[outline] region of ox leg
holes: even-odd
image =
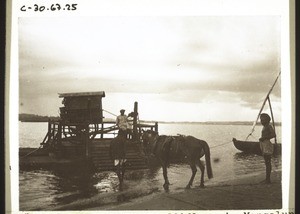
[[[119,183],[121,179],[120,172],[120,168],[119,164],[117,165],[116,166],[116,173],[118,177]]]
[[[192,175],[189,182],[186,187],[188,189],[190,189],[191,185],[192,186],[195,175],[196,175],[197,169],[194,161],[193,160],[190,164],[191,169],[192,171]]]
[[[123,188],[123,182],[121,170],[121,166],[120,161],[117,166],[117,168],[116,172],[118,177],[119,183],[119,190],[122,190]]]
[[[125,162],[122,166],[121,178],[123,182],[125,171]]]
[[[165,182],[163,186],[165,190],[168,190],[170,182],[169,184],[169,182],[167,172],[167,164],[165,163],[162,164],[163,171],[163,175]]]
[[[204,188],[204,179],[205,167],[204,163],[200,160],[199,161],[198,159],[197,164],[199,167],[201,171],[201,175],[200,186],[202,188]]]

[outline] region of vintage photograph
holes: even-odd
[[[294,213],[295,161],[294,92],[293,35],[292,4],[281,0],[245,1],[176,1],[141,1],[99,0],[95,1],[53,2],[49,1],[37,2],[23,0],[11,3],[11,17],[7,21],[11,35],[7,41],[8,59],[6,86],[6,119],[5,146],[6,212],[21,213],[102,213],[155,213],[178,214],[218,213],[223,214]]]
[[[22,17],[18,19],[19,95],[19,205],[20,211],[113,210],[225,210],[282,209],[282,144],[291,144],[282,138],[281,122],[282,118],[281,85],[281,76],[290,72],[281,68],[281,16],[143,16],[139,17],[121,16],[101,17]]]

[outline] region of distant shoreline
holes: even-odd
[[[57,120],[61,119],[59,117],[49,116],[43,116],[31,114],[19,114],[19,121],[24,122],[48,122],[50,120]]]
[[[159,124],[195,124],[200,125],[198,124],[207,125],[253,125],[253,121],[207,121],[203,122],[189,121],[152,121],[140,120],[141,123],[153,123],[157,122]],[[47,122],[50,120],[58,121],[60,119],[59,117],[34,115],[35,114],[19,114],[19,121],[24,122]],[[113,119],[105,118],[107,122],[112,122],[115,120]],[[275,122],[276,127],[277,126],[281,126],[281,122]],[[259,123],[257,123],[257,125],[262,125]]]
[[[198,122],[180,121],[140,121],[142,122],[149,123],[158,122],[158,124],[193,124],[197,125],[201,124],[206,125],[251,125],[251,126],[253,125],[253,121],[212,121]],[[281,122],[275,122],[276,127],[277,126],[281,126]],[[261,125],[258,121],[257,125]]]

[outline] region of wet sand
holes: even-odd
[[[268,185],[260,182],[265,179],[265,174],[263,173],[255,175],[249,175],[242,178],[230,180],[228,181],[216,184],[208,184],[205,188],[193,187],[188,190],[184,189],[174,192],[167,192],[155,193],[132,200],[128,202],[95,207],[86,209],[91,210],[226,210],[249,209],[280,209],[282,205],[281,175],[281,171],[272,172],[272,183]],[[172,184],[169,188],[172,189]]]

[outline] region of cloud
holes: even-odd
[[[104,17],[90,18],[86,17],[76,18],[38,18],[20,18],[19,23],[19,47],[20,101],[33,109],[57,109],[57,101],[51,102],[46,101],[47,97],[51,100],[57,99],[57,93],[64,92],[97,91],[103,90],[108,93],[129,94],[153,94],[158,100],[189,105],[222,103],[230,106],[234,104],[241,105],[246,108],[256,108],[269,90],[281,68],[280,61],[280,26],[279,17],[142,17]],[[280,102],[280,79],[272,93],[276,102]]]

